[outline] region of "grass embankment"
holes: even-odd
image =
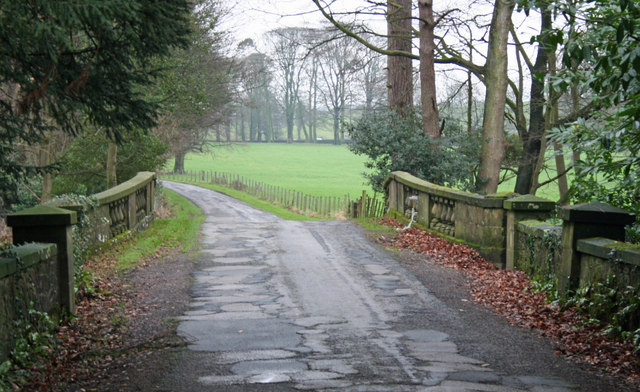
[[[185,160],[185,171],[213,171],[240,175],[252,180],[316,196],[328,196],[341,197],[347,194],[355,197],[361,194],[363,189],[372,194],[371,187],[366,182],[362,174],[366,169],[364,165],[365,157],[355,155],[344,145],[339,146],[322,144],[251,143],[247,144],[238,144],[217,148],[212,153],[204,154],[189,153]],[[168,162],[167,170],[173,169],[173,162]]]
[[[196,243],[200,226],[205,218],[201,210],[192,203],[174,192],[164,189],[163,194],[166,204],[165,208],[171,211],[171,216],[155,219],[147,229],[138,233],[130,239],[125,241],[112,248],[105,251],[106,257],[112,259],[116,269],[123,270],[135,267],[150,257],[158,256],[168,250],[178,249],[185,252],[193,249]]]

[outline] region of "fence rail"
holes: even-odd
[[[221,185],[247,193],[258,198],[283,207],[300,214],[319,217],[338,218],[371,217],[381,217],[386,211],[385,203],[375,195],[370,198],[364,190],[361,197],[354,201],[349,194],[341,197],[325,196],[315,196],[253,180],[240,175],[213,171],[187,171],[181,174],[171,173],[158,173],[161,179],[199,183],[209,183]]]

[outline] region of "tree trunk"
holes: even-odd
[[[244,142],[246,141],[245,124],[245,116],[246,110],[243,106],[240,110],[240,117],[241,115],[240,122],[241,120],[240,127],[240,136],[242,141]]]
[[[175,154],[173,173],[176,174],[182,174],[185,172],[184,169],[184,162],[186,153],[184,151],[180,151]]]
[[[434,42],[434,34],[435,22],[433,14],[433,0],[419,0],[420,30],[420,75],[423,130],[424,134],[428,135],[432,138],[439,138],[441,135],[437,102],[435,77],[434,56],[435,43]]]
[[[553,144],[557,175],[559,175],[558,180],[559,197],[558,204],[564,205],[568,203],[569,191],[564,154],[562,145],[555,141],[554,140]],[[549,122],[547,129],[551,128],[551,124],[557,123],[559,115],[559,105],[558,103],[561,93],[552,92],[548,110],[549,114],[548,118]],[[555,51],[549,51],[549,73],[554,76],[556,72],[556,64],[557,60]]]
[[[312,59],[312,72],[310,80],[309,101],[309,108],[310,112],[309,117],[309,124],[310,142],[315,143],[317,139],[317,96],[318,88],[317,84],[318,74],[318,59],[315,55]]]
[[[49,166],[52,162],[51,156],[52,152],[52,146],[51,141],[46,137],[41,143],[39,147],[38,156],[38,165],[41,167],[45,167]],[[40,202],[43,203],[50,200],[51,198],[53,187],[53,177],[50,171],[46,170],[43,174],[42,181],[42,193],[40,198]]]
[[[250,108],[250,112],[249,114],[250,118],[250,122],[249,129],[250,127],[249,141],[257,141],[257,135],[258,133],[257,128],[257,124],[258,110],[255,108]]]
[[[542,150],[541,146],[545,128],[544,108],[545,104],[544,87],[544,76],[547,72],[548,58],[548,54],[546,48],[546,43],[545,32],[552,27],[552,22],[551,13],[546,8],[542,8],[541,29],[542,39],[538,46],[538,51],[535,63],[531,71],[530,115],[528,132],[524,133],[523,144],[523,150],[519,165],[514,193],[525,194],[535,192],[534,185],[535,168]]]
[[[529,189],[528,194],[535,195],[537,190],[540,186],[539,179],[540,174],[545,166],[545,156],[547,147],[546,138],[546,132],[544,132],[540,139],[540,150],[536,162],[534,166],[534,170],[531,181],[531,185]]]
[[[471,70],[468,70],[467,73],[467,132],[470,135],[472,131],[472,125],[473,117],[472,119],[473,109],[473,91],[472,78],[472,74]],[[469,62],[472,63],[473,61],[473,47],[471,43],[472,38],[470,36],[469,49]]]
[[[300,130],[301,128],[304,134],[304,140],[307,142],[311,141],[310,140],[310,136],[305,123],[304,112],[304,108],[301,99],[298,103],[298,137],[300,140]]]
[[[507,74],[508,58],[507,48],[509,31],[514,4],[514,0],[496,0],[491,23],[489,38],[489,46],[485,68],[486,92],[484,111],[481,157],[477,188],[486,193],[496,193],[505,146],[504,127],[504,119],[506,100],[506,91],[508,80]]]
[[[293,140],[293,131],[294,125],[293,121],[294,119],[293,112],[289,109],[288,108],[286,115],[287,135],[287,142],[292,144]]]
[[[388,104],[390,108],[402,113],[412,108],[413,104],[413,84],[412,61],[409,57],[403,56],[387,56],[387,72]],[[412,0],[387,0],[388,49],[394,51],[403,51],[409,53],[411,52],[412,25],[411,12]]]
[[[333,122],[334,138],[334,142],[335,146],[340,144],[339,123],[340,116],[340,112],[338,109],[334,109],[333,112]]]
[[[117,166],[117,145],[115,142],[109,141],[108,144],[107,156],[106,169],[107,189],[113,187],[117,185],[117,176],[116,172]]]
[[[299,102],[296,106],[296,114],[295,118],[297,134],[297,139],[298,141],[302,140],[302,127],[304,124],[304,120],[302,107],[301,106]],[[306,129],[304,132],[306,136]]]

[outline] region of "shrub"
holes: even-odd
[[[368,156],[369,160],[364,164],[373,171],[364,174],[374,189],[380,191],[383,180],[392,171],[404,171],[432,183],[468,190],[472,189],[476,172],[479,152],[479,140],[473,136],[453,130],[447,130],[440,139],[433,139],[423,134],[421,120],[415,112],[405,116],[400,116],[395,111],[384,110],[365,115],[356,123],[346,124],[346,129],[353,142],[350,148],[355,154]]]

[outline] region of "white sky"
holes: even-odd
[[[222,0],[224,5],[231,11],[225,22],[224,28],[232,33],[236,44],[247,38],[253,39],[259,47],[263,35],[270,30],[282,27],[317,27],[328,23],[311,0]],[[435,11],[457,9],[463,14],[487,14],[487,24],[490,17],[493,2],[489,0],[436,0],[434,5]],[[522,13],[514,12],[513,21],[522,42],[526,44],[532,35],[538,34],[539,24],[539,15],[533,11],[528,18]],[[448,77],[458,80],[465,79],[464,72],[458,71],[450,73],[456,67],[448,66],[441,66],[438,78],[442,88]],[[365,0],[337,0],[331,7],[332,11],[337,12],[341,10],[352,10],[367,3]],[[379,17],[377,22],[373,19],[367,21],[383,34],[386,29],[386,23]],[[510,67],[513,71],[516,66],[515,55],[510,55]],[[534,46],[526,48],[531,57],[535,55]],[[475,62],[482,63],[481,59],[476,58]]]
[[[222,0],[225,5],[230,9],[231,13],[225,26],[231,32],[238,43],[247,37],[256,40],[260,40],[261,36],[268,31],[282,27],[317,27],[328,23],[311,0]],[[358,5],[365,4],[364,0],[339,0],[331,9],[335,11],[355,9]],[[382,28],[386,27],[383,23]]]

